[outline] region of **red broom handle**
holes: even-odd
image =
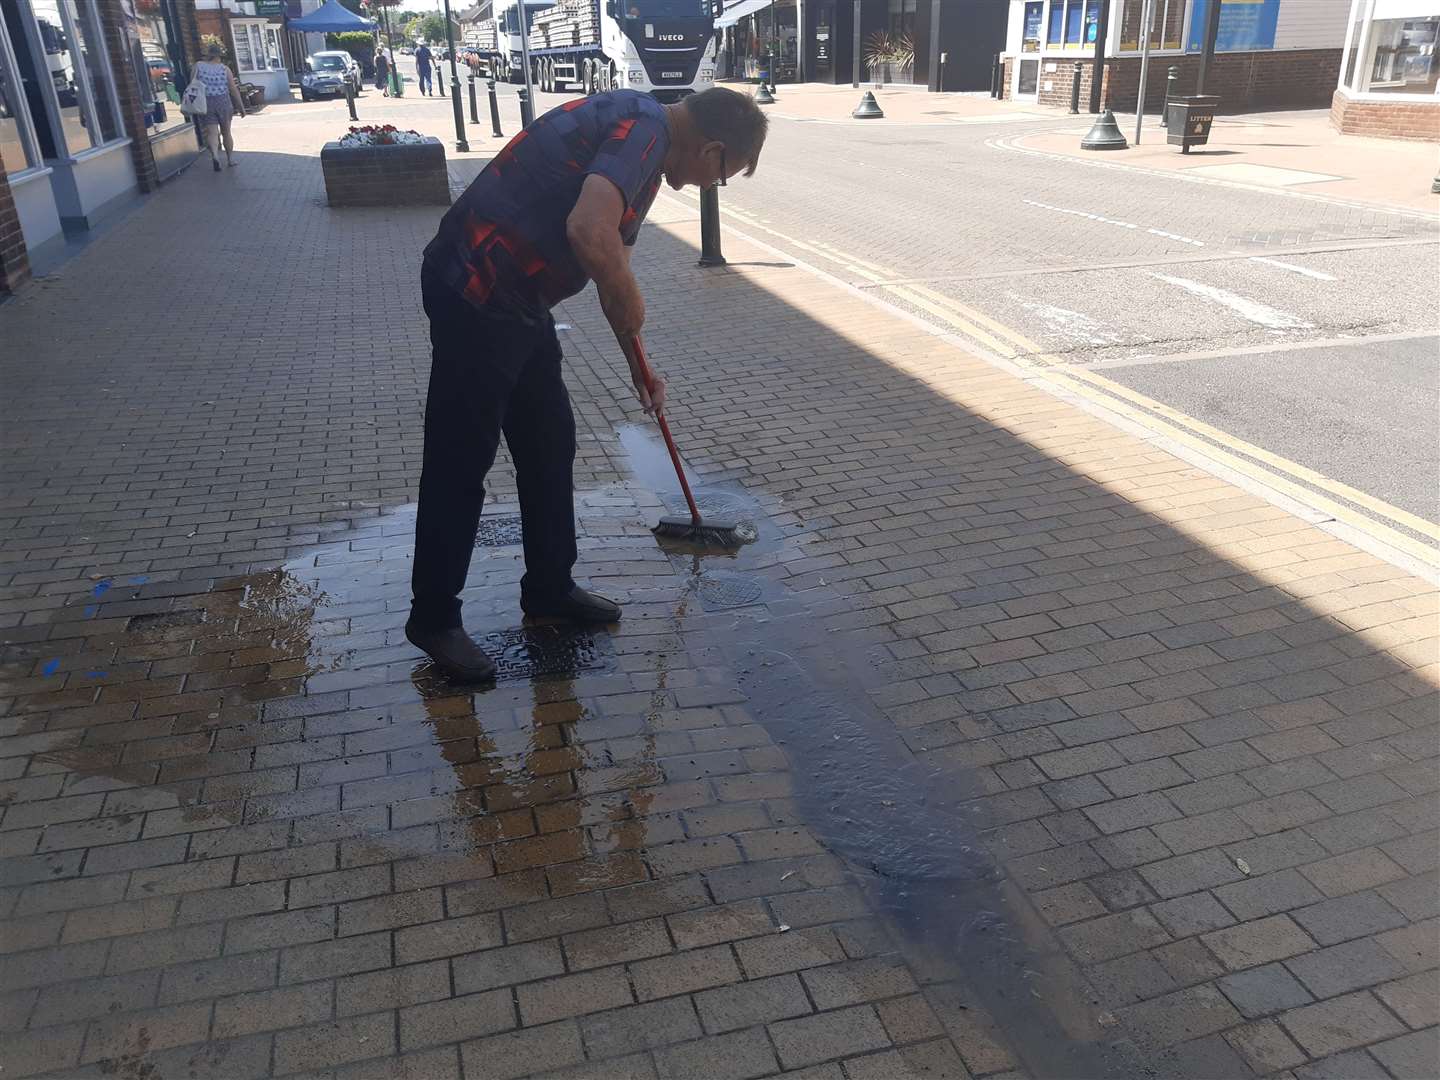
[[[691,515],[693,524],[698,528],[701,524],[701,517],[688,484],[677,448],[662,410],[657,408],[654,413],[663,436]],[[653,394],[656,388],[655,379],[647,361],[643,345],[638,335],[634,335],[631,340],[632,349],[647,392]]]

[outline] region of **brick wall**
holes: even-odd
[[[13,293],[31,276],[24,238],[6,173],[0,168],[0,293]]]
[[[159,183],[155,160],[151,149],[129,47],[127,43],[120,0],[97,0],[97,6],[104,33],[120,109],[120,115],[125,133],[131,138],[130,151],[140,193],[154,191]]]
[[[1340,49],[1243,52],[1216,54],[1207,77],[1207,92],[1221,95],[1221,113],[1280,107],[1321,107],[1329,105],[1339,76]],[[1197,55],[1152,57],[1147,72],[1146,110],[1158,112],[1166,91],[1168,68],[1178,68],[1176,90],[1181,95],[1194,92],[1201,57]],[[1141,63],[1139,56],[1106,59],[1101,99],[1112,108],[1133,112],[1137,103]],[[1068,108],[1077,57],[1042,58],[1039,101],[1043,105]],[[1093,60],[1086,59],[1081,70],[1081,109],[1088,107]],[[1057,64],[1054,72],[1045,71],[1049,63]]]
[[[1344,91],[1335,90],[1331,105],[1331,124],[1339,131],[1346,134],[1425,141],[1440,141],[1440,101],[1414,102],[1391,102],[1351,99]]]
[[[451,200],[443,144],[433,137],[418,145],[346,148],[330,142],[322,148],[321,159],[328,204],[334,206],[450,205]]]

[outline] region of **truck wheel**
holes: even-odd
[[[605,88],[607,92],[618,88],[619,82],[617,69],[612,61],[605,70]]]

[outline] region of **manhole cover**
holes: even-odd
[[[203,623],[205,612],[200,609],[185,610],[155,613],[139,614],[131,617],[127,625],[128,631],[164,630]]]
[[[564,675],[605,668],[608,664],[594,635],[584,631],[551,627],[522,627],[488,635],[479,643],[496,664],[498,680],[527,680],[539,677]]]
[[[702,578],[697,587],[697,594],[706,608],[713,609],[735,608],[754,603],[761,597],[763,590],[762,584],[756,579],[734,574],[711,574]]]
[[[520,544],[522,540],[522,530],[520,515],[497,515],[481,518],[476,532],[475,547],[500,547]]]

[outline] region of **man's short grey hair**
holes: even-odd
[[[743,160],[746,164],[744,175],[749,176],[754,173],[767,133],[768,119],[751,96],[722,87],[714,87],[683,99],[683,104],[706,137],[723,144],[730,161]]]

